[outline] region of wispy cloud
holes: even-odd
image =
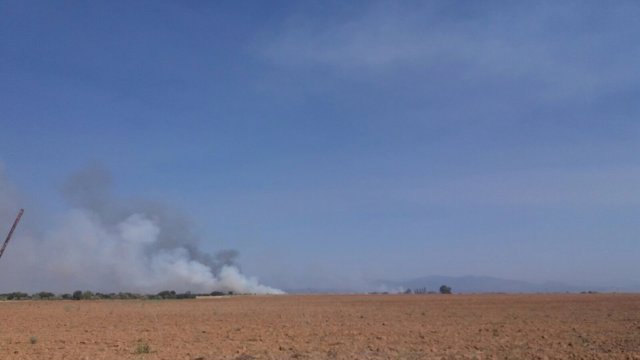
[[[470,176],[413,188],[405,193],[405,201],[444,206],[469,208],[475,206],[482,207],[502,206],[517,207],[536,207],[560,209],[579,208],[584,210],[603,209],[622,207],[640,207],[640,169],[636,166],[621,167],[578,169],[534,169],[519,171],[503,172]]]
[[[541,4],[537,3],[514,5],[487,4],[462,15],[444,9],[449,3],[436,3],[407,7],[386,3],[376,3],[351,16],[338,21],[320,21],[301,15],[293,16],[281,31],[260,46],[260,52],[274,64],[289,69],[306,69],[310,67],[328,67],[340,72],[340,76],[347,76],[351,73],[378,71],[449,72],[452,81],[500,81],[525,83],[539,91],[540,96],[552,99],[564,99],[576,96],[590,98],[606,93],[624,90],[634,87],[639,77],[635,60],[640,54],[640,48],[629,33],[627,27],[640,13],[640,6],[621,3],[611,6],[600,6],[596,4],[562,2]]]

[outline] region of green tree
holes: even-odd
[[[451,294],[452,292],[452,288],[446,285],[442,285],[439,289],[439,290],[441,294]]]
[[[176,292],[174,291],[165,290],[158,293],[157,296],[158,296],[163,299],[175,299],[177,296]]]
[[[7,295],[7,299],[10,300],[20,300],[29,299],[30,297],[27,293],[19,292],[12,292]]]
[[[50,292],[43,291],[36,294],[38,298],[43,299],[50,299],[54,297],[56,295]]]

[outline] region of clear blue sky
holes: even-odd
[[[388,2],[272,1],[112,1],[96,2],[0,1],[0,159],[7,175],[44,219],[67,208],[58,190],[69,174],[89,164],[101,164],[113,174],[116,195],[123,198],[151,198],[169,203],[190,216],[205,249],[237,248],[244,270],[269,284],[282,287],[345,287],[380,278],[407,278],[430,274],[487,275],[528,280],[596,284],[618,283],[640,288],[640,33],[640,3],[636,1],[485,2],[475,1]]]

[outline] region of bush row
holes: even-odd
[[[217,291],[207,294],[195,294],[190,292],[180,293],[170,290],[162,291],[156,294],[143,294],[127,292],[107,293],[78,290],[72,293],[56,294],[49,292],[43,291],[31,294],[20,292],[15,292],[0,294],[0,301],[5,300],[89,300],[132,299],[153,300],[176,299],[192,299],[197,296],[204,295],[212,296],[233,295],[233,292],[223,292]]]

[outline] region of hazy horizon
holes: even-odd
[[[408,279],[436,274],[448,276],[478,275],[540,283],[555,281],[577,286],[615,286],[640,290],[640,83],[639,2],[606,3],[578,1],[504,2],[441,1],[291,2],[230,2],[114,1],[102,3],[5,2],[0,3],[0,232],[3,239],[20,207],[26,208],[25,216],[0,263],[0,290],[71,290],[97,284],[89,290],[180,287],[257,289],[266,292],[289,288],[365,288],[377,280]]]

